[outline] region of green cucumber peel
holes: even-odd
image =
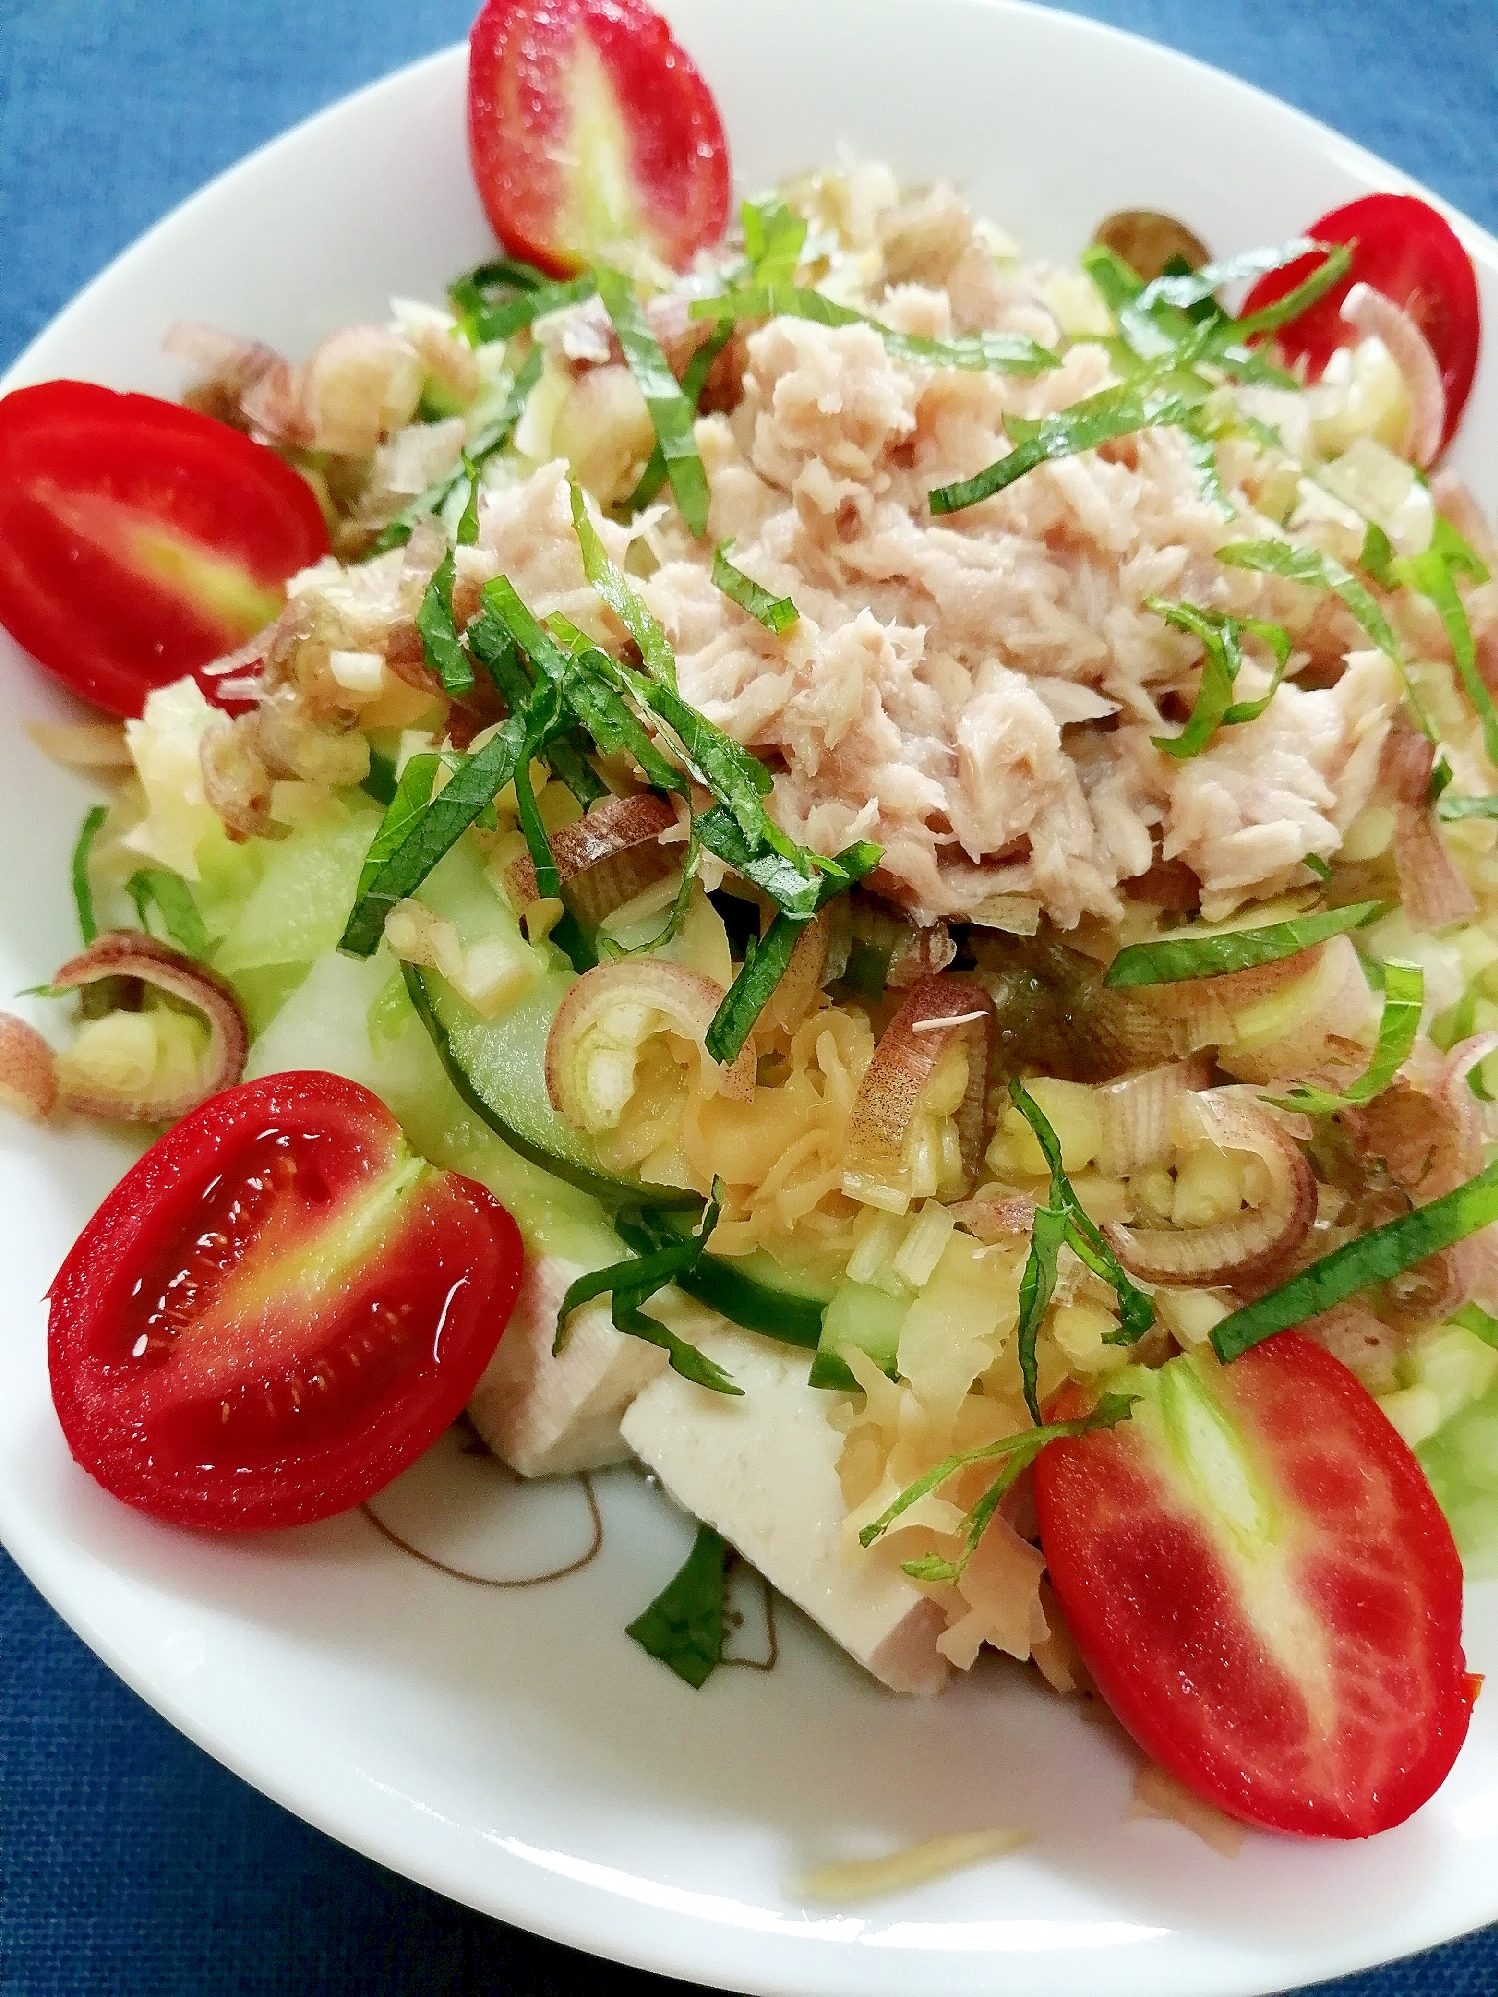
[[[1370,1286],[1387,1281],[1498,1219],[1498,1164],[1498,1160],[1448,1194],[1334,1250],[1279,1287],[1222,1320],[1211,1333],[1211,1343],[1220,1359],[1227,1363],[1271,1335],[1301,1323]]]
[[[1200,936],[1187,934],[1157,938],[1149,942],[1125,947],[1115,956],[1103,980],[1106,988],[1138,988],[1228,974],[1294,956],[1331,937],[1367,925],[1383,912],[1385,903],[1366,901],[1298,916],[1256,929],[1223,930]]]
[[[1412,1053],[1424,1006],[1424,974],[1419,965],[1395,959],[1381,965],[1384,1000],[1376,1047],[1366,1073],[1340,1094],[1297,1084],[1285,1096],[1264,1098],[1278,1107],[1312,1116],[1328,1116],[1346,1108],[1364,1105],[1383,1092]]]
[[[722,1659],[728,1544],[708,1525],[699,1525],[691,1552],[682,1567],[635,1621],[627,1626],[626,1634],[693,1688],[699,1690]]]

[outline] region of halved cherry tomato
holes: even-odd
[[[1345,278],[1275,337],[1287,360],[1306,357],[1310,378],[1318,380],[1333,352],[1357,339],[1354,329],[1340,317],[1342,303],[1354,283],[1364,282],[1410,314],[1434,352],[1446,397],[1443,447],[1454,435],[1474,380],[1481,339],[1480,301],[1472,262],[1448,222],[1425,202],[1413,196],[1383,193],[1366,196],[1322,216],[1305,233],[1321,244],[1357,244],[1351,267]],[[1311,274],[1321,259],[1310,255],[1257,280],[1244,300],[1243,313],[1250,314],[1278,301]]]
[[[389,1111],[368,1089],[325,1072],[276,1074],[215,1095],[159,1139],[110,1194],[82,1232],[50,1290],[49,1364],[54,1403],[75,1459],[115,1496],[161,1519],[220,1531],[307,1523],[359,1504],[409,1464],[460,1413],[504,1330],[520,1279],[524,1253],[514,1221],[481,1186],[414,1157]]]
[[[657,13],[641,0],[488,0],[470,32],[469,155],[482,202],[504,247],[558,276],[578,271],[611,245],[642,238],[665,263],[679,269],[722,236],[728,216],[731,180],[727,145],[716,104],[704,80]]]
[[[1283,1832],[1361,1838],[1401,1822],[1432,1795],[1453,1765],[1471,1715],[1461,1641],[1462,1571],[1451,1534],[1418,1463],[1372,1399],[1344,1365],[1293,1331],[1269,1339],[1225,1368],[1204,1351],[1110,1377],[1109,1388],[1142,1395],[1125,1423],[1046,1447],[1033,1470],[1042,1542],[1053,1585],[1087,1668],[1113,1711],[1149,1754],[1192,1789],[1232,1815]],[[1083,1411],[1086,1397],[1069,1387],[1054,1412],[1057,1419]]]
[[[306,481],[271,450],[210,417],[165,401],[68,380],[15,390],[0,401],[0,622],[41,664],[76,692],[118,716],[138,716],[149,691],[234,650],[279,612],[287,578],[327,553],[330,539],[320,508]]]

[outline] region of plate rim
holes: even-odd
[[[695,1922],[685,1932],[702,1937],[698,1944],[650,1947],[614,1941],[603,1934],[607,1916],[583,1912],[609,1904],[588,1895],[571,1921],[500,1892],[486,1906],[461,1895],[416,1851],[363,1832],[350,1811],[321,1803],[313,1780],[299,1782],[290,1768],[273,1765],[195,1713],[161,1672],[154,1674],[117,1639],[88,1596],[49,1566],[28,1530],[26,1508],[9,1504],[0,1484],[0,1543],[49,1606],[108,1668],[167,1723],[237,1777],[318,1830],[368,1859],[454,1901],[566,1947],[676,1979],[711,1980],[710,1987],[784,1997],[817,1989],[815,1977],[801,1979],[740,1977],[723,1958],[723,1927]],[[40,378],[34,355],[86,314],[123,268],[156,248],[212,201],[226,183],[256,175],[267,158],[293,151],[319,128],[384,95],[400,96],[424,78],[467,60],[466,37],[410,61],[321,105],[216,172],[124,245],[30,338],[0,374],[0,395]],[[1498,264],[1498,236],[1404,169],[1258,84],[1143,33],[1035,0],[953,0],[968,9],[1041,21],[1106,45],[1127,45],[1236,93],[1262,112],[1293,121],[1303,136],[1340,165],[1381,187],[1419,195],[1447,218],[1465,244]],[[1497,1878],[1486,1915],[1467,1926],[1436,1917],[1402,1940],[1398,1957],[1354,1943],[1314,1972],[1320,1980],[1383,1966],[1471,1933],[1498,1916]],[[1264,1997],[1301,1987],[1297,1980],[1265,1982],[1253,1972],[1249,1981],[1214,1984],[1214,1997]],[[914,14],[921,0],[903,0],[904,8]],[[662,0],[662,12],[672,15],[671,0]]]

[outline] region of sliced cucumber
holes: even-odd
[[[825,1311],[819,1343],[809,1377],[810,1386],[830,1389],[857,1390],[857,1383],[843,1355],[851,1346],[864,1352],[891,1378],[896,1377],[899,1336],[912,1300],[872,1286],[846,1281],[837,1286]]]
[[[787,1344],[810,1349],[819,1345],[824,1311],[834,1292],[831,1283],[815,1281],[788,1269],[766,1251],[757,1250],[747,1256],[727,1258],[704,1253],[695,1270],[674,1278],[677,1286],[737,1324]],[[638,1254],[648,1254],[688,1231],[687,1225],[637,1214],[617,1214],[613,1222],[617,1234]]]
[[[559,1115],[550,1102],[544,1079],[545,1046],[553,1017],[571,979],[570,973],[548,972],[517,1003],[494,1021],[485,1020],[454,992],[440,974],[407,964],[403,968],[408,992],[458,1093],[489,1127],[523,1157],[613,1207],[624,1201],[634,1206],[699,1208],[701,1197],[690,1190],[652,1185],[608,1172],[590,1138]]]

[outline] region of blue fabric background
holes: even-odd
[[[457,1997],[498,1988],[519,1997],[599,1985],[635,1997],[682,1988],[638,1973],[608,1970],[459,1908],[344,1850],[260,1797],[171,1730],[95,1660],[0,1554],[0,1988],[10,1997],[260,1997],[291,1991]],[[0,368],[105,262],[157,217],[251,147],[360,84],[464,34],[475,0],[0,0]],[[1283,95],[1421,178],[1491,228],[1498,228],[1498,0],[1196,0],[1086,0],[1075,9],[1171,43]],[[1493,1997],[1498,1990],[1498,1929],[1418,1959],[1324,1988],[1343,1997]]]

